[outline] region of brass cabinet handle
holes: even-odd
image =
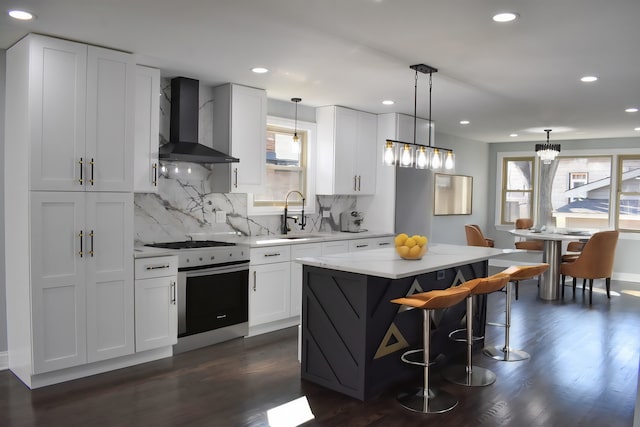
[[[78,235],[80,239],[80,247],[79,256],[82,258],[84,254],[83,249],[83,239],[84,235],[82,230],[81,230]]]
[[[91,168],[91,174],[90,183],[93,187],[94,183],[94,167],[95,163],[93,158],[92,157],[90,162]]]
[[[234,168],[234,188],[237,188],[238,186],[238,169],[236,168]]]
[[[266,253],[265,252],[264,257],[270,257],[279,256],[282,254],[278,253]]]
[[[79,184],[82,185],[84,184],[83,175],[83,158],[81,157],[78,163],[79,163],[80,169],[80,173]]]
[[[257,290],[256,291],[256,286],[257,278],[256,271],[253,271],[253,280],[254,278],[253,283],[254,281],[253,287],[253,291],[256,292]]]
[[[173,281],[171,283],[171,293],[172,291],[171,303],[172,305],[176,305],[176,283],[177,282]]]
[[[157,172],[158,167],[157,163],[153,163],[152,167],[153,173],[153,181],[152,179],[153,186],[157,186],[158,177]]]
[[[357,189],[357,175],[354,175],[354,191],[357,191],[358,187]]]
[[[91,248],[89,252],[90,256],[93,257],[94,255],[94,232],[92,229],[89,235],[90,237]]]
[[[168,264],[162,264],[164,265],[146,266],[145,269],[148,270],[152,270],[161,269],[170,268],[170,265]]]
[[[358,175],[358,191],[361,191],[361,177],[362,176]]]

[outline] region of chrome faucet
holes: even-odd
[[[287,219],[293,219],[295,223],[298,223],[298,218],[294,217],[288,216],[288,199],[291,193],[297,193],[301,197],[302,201],[302,206],[301,219],[299,223],[300,227],[300,230],[304,230],[306,223],[304,211],[305,203],[305,199],[303,194],[299,191],[295,190],[290,190],[287,194],[285,198],[284,212],[283,214],[282,221],[281,234],[287,235],[289,229],[287,225]]]

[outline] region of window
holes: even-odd
[[[294,120],[268,116],[267,121],[266,162],[266,176],[261,191],[249,194],[248,213],[252,215],[264,215],[281,214],[287,193],[293,190],[300,191],[305,197],[305,213],[311,213],[315,211],[315,177],[312,160],[314,151],[315,131],[315,123],[297,121],[297,133],[299,140],[297,144],[293,142],[294,130]],[[302,208],[302,202],[299,195],[292,194],[287,201],[290,208],[294,210]]]
[[[556,221],[556,228],[581,229],[609,229],[609,223],[611,174],[612,158],[608,156],[595,156],[567,157],[563,156],[556,160],[556,169],[552,183],[550,209]]]
[[[503,158],[503,170],[501,218],[501,224],[513,224],[517,218],[533,218],[533,197],[534,157],[520,157],[516,158]]]
[[[617,193],[617,205],[618,209],[617,220],[617,228],[621,230],[632,231],[640,231],[640,156],[621,156],[619,161],[618,174],[619,191]]]
[[[267,126],[266,161],[266,182],[262,193],[254,193],[254,206],[284,206],[285,197],[289,191],[296,190],[306,195],[306,157],[307,131],[298,131],[299,142],[294,142],[294,129],[272,126]],[[291,206],[302,205],[299,196],[291,198],[288,202]]]

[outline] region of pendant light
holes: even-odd
[[[439,170],[443,168],[447,170],[453,170],[455,163],[455,156],[451,149],[432,146],[432,75],[439,70],[426,64],[417,64],[409,67],[415,71],[414,98],[414,125],[413,142],[395,141],[397,140],[387,139],[383,147],[383,151],[382,160],[384,165],[397,165],[401,167],[414,167],[417,169],[426,169]],[[426,145],[417,143],[416,139],[417,129],[417,94],[418,72],[429,75],[429,91],[428,144]]]
[[[549,139],[549,135],[552,130],[550,129],[545,129],[547,139],[545,144],[536,144],[535,149],[536,153],[543,163],[544,164],[549,164],[560,154],[561,144],[550,144]]]
[[[295,97],[290,99],[292,100],[291,101],[295,103],[295,118],[293,142],[292,151],[297,154],[301,152],[299,138],[297,134],[297,118],[298,104],[303,99]]]

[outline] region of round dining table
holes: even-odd
[[[591,232],[585,231],[569,231],[563,232],[558,230],[554,232],[538,231],[523,229],[513,229],[508,232],[516,236],[525,238],[529,240],[541,240],[544,242],[543,251],[543,262],[549,264],[549,269],[541,275],[539,286],[539,297],[544,300],[557,300],[560,296],[560,269],[562,250],[562,241],[567,240],[576,240],[585,241],[591,238]]]

